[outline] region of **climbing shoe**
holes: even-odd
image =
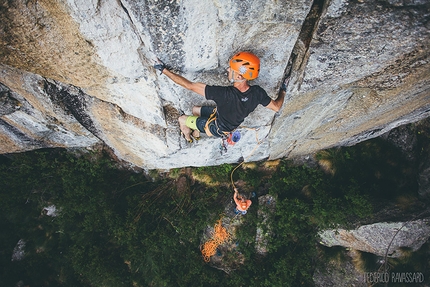
[[[188,140],[185,136],[184,133],[181,132],[181,136],[189,143],[193,143],[193,139],[190,137]]]

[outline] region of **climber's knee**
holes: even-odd
[[[193,115],[196,116],[201,116],[201,106],[193,106],[192,111]]]

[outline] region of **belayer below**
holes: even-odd
[[[234,194],[233,198],[236,204],[235,213],[244,215],[246,214],[249,207],[251,206],[252,202],[252,201],[248,199],[244,196],[239,194],[238,190],[235,187],[234,189]]]
[[[269,97],[264,89],[257,85],[251,86],[248,81],[257,78],[260,70],[260,59],[255,55],[249,52],[239,52],[232,57],[229,62],[228,77],[233,86],[213,86],[198,82],[192,82],[185,78],[167,69],[165,64],[160,61],[155,64],[154,68],[159,70],[177,84],[204,97],[208,100],[212,100],[216,103],[216,107],[204,106],[194,106],[192,110],[193,115],[183,115],[178,118],[181,131],[187,141],[192,142],[192,137],[196,139],[200,138],[200,133],[205,133],[209,136],[225,138],[240,125],[249,114],[260,104],[275,111],[279,111],[283,103],[286,90],[285,83],[282,85],[281,90],[276,100],[273,100]]]

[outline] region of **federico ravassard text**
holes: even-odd
[[[366,283],[390,283],[388,282],[395,283],[419,283],[424,282],[424,274],[420,272],[368,272],[364,272],[364,278]]]

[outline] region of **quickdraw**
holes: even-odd
[[[222,154],[227,152],[228,145],[229,146],[233,146],[240,140],[241,136],[240,132],[237,130],[234,131],[229,133],[227,137],[223,137],[221,140],[220,147],[219,146],[221,155],[224,155]]]
[[[227,147],[228,145],[225,139],[221,139],[221,142],[219,146],[220,152],[221,156],[222,155],[227,152]]]

